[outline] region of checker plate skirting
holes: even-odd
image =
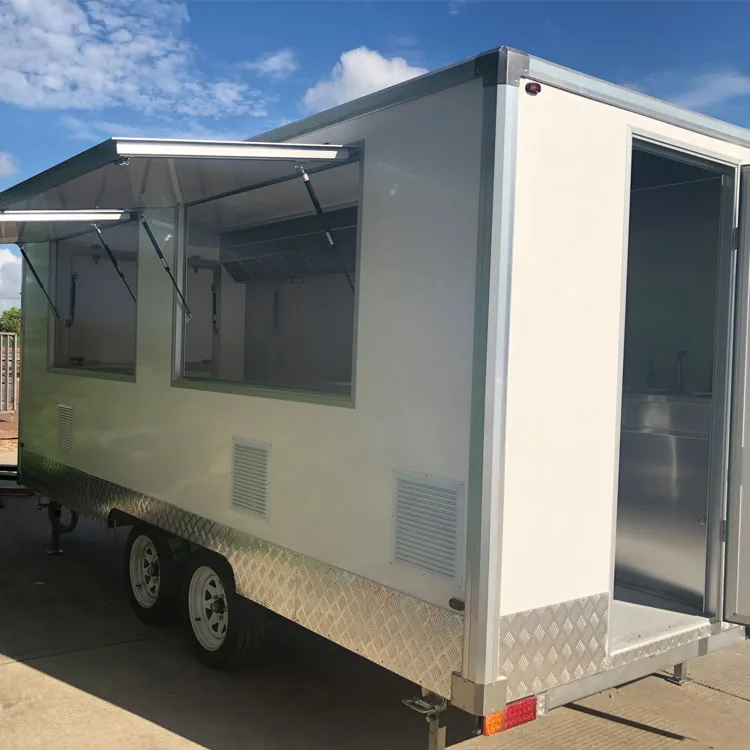
[[[609,593],[569,601],[500,617],[499,648],[499,674],[507,678],[507,700],[511,701],[533,693],[538,694],[557,686],[601,671],[606,668],[608,627]]]
[[[499,638],[499,675],[507,677],[507,700],[512,701],[531,694],[538,694],[574,680],[621,667],[636,661],[661,654],[711,635],[711,625],[707,623],[636,644],[608,655],[609,593],[592,596],[513,614],[502,617]]]
[[[117,509],[226,557],[233,569],[239,593],[325,637],[442,696],[450,698],[452,673],[461,669],[463,637],[463,616],[376,583],[364,578],[265,541],[31,452],[24,450],[21,456],[21,471],[24,484],[87,517],[106,522],[112,510]]]
[[[658,655],[700,639],[709,637],[711,633],[711,626],[709,622],[701,625],[688,628],[661,638],[650,640],[645,643],[635,644],[631,647],[616,652],[608,659],[607,668],[617,668],[639,660]]]

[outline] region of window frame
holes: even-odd
[[[137,382],[139,313],[138,293],[139,285],[136,284],[135,320],[134,325],[134,345],[135,349],[132,374],[120,373],[88,369],[84,366],[68,366],[56,364],[57,328],[57,322],[52,312],[48,310],[47,325],[48,346],[47,351],[47,373],[53,375],[69,375],[122,382],[133,383]],[[58,306],[58,243],[96,232],[92,229],[48,241],[48,267],[49,273],[47,284],[52,299]],[[138,233],[139,240],[135,245],[136,261],[136,279],[140,272],[140,227]],[[104,226],[103,231],[111,227]]]
[[[349,393],[337,393],[292,386],[276,386],[259,383],[233,381],[208,378],[185,378],[183,365],[187,321],[176,294],[173,294],[173,349],[171,386],[178,388],[332,406],[355,408],[357,389],[357,364],[361,267],[366,157],[364,140],[347,145],[357,150],[359,167],[358,184],[357,237],[356,241],[355,260],[351,377],[351,388]],[[186,292],[186,281],[188,249],[188,212],[191,204],[182,204],[178,208],[175,267],[177,271],[176,276],[182,292]],[[219,325],[221,329],[221,314],[219,310]],[[312,177],[314,185],[314,171]]]

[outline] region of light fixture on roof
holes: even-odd
[[[175,158],[265,159],[304,160],[334,160],[348,157],[349,149],[339,146],[282,143],[282,144],[241,141],[186,141],[161,139],[117,138],[115,142],[117,155],[120,160],[133,157],[150,158],[162,157]]]
[[[0,223],[60,223],[69,222],[88,223],[92,224],[102,222],[127,220],[132,218],[132,212],[125,210],[106,210],[96,209],[92,210],[16,210],[0,211]]]

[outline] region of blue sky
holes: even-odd
[[[315,111],[505,43],[545,58],[750,127],[750,56],[746,51],[750,4],[735,2],[487,2],[464,0],[298,2],[233,0],[0,0],[0,190],[112,135],[244,138]],[[17,295],[17,259],[0,246],[0,310],[9,296]]]

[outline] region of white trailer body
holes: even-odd
[[[374,661],[480,717],[534,695],[541,711],[744,639],[750,615],[749,529],[740,516],[750,463],[744,442],[749,263],[745,175],[750,156],[749,132],[504,48],[239,143],[112,140],[0,194],[0,209],[42,211],[41,221],[0,219],[5,240],[21,242],[63,319],[59,324],[30,272],[25,275],[20,469],[24,483],[64,505],[100,520],[137,518],[227,558],[241,595]],[[296,169],[304,165],[339,238],[340,268],[278,271],[260,268],[247,248],[289,237],[315,215]],[[70,208],[133,211],[146,221],[111,225],[108,236],[136,304],[89,232],[76,235],[62,222]],[[173,271],[181,294],[175,292],[148,235],[148,226]]]

